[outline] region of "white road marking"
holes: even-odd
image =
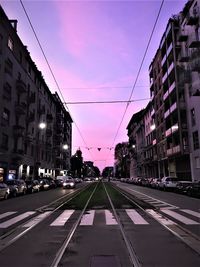
[[[106,225],[117,225],[118,224],[112,213],[108,210],[105,210],[105,215]]]
[[[37,225],[39,223],[50,214],[50,211],[46,212],[45,212],[35,217],[27,223],[22,226],[24,227],[31,227]]]
[[[87,213],[83,215],[82,219],[81,220],[80,225],[93,225],[94,216],[95,212],[95,210],[89,210],[91,211],[87,211]]]
[[[57,219],[52,222],[50,226],[63,226],[74,212],[74,210],[65,210]]]
[[[147,209],[146,211],[151,215],[162,224],[167,225],[175,225],[176,223],[167,218],[165,218],[158,213],[151,209]]]
[[[186,217],[179,214],[178,213],[171,210],[165,209],[161,209],[162,212],[168,215],[181,222],[188,225],[198,225],[199,223]]]
[[[168,206],[175,208],[180,208],[171,204],[160,200],[149,196],[143,193],[137,191],[130,188],[125,187],[130,191],[132,191],[137,194],[140,195],[140,198],[144,197],[142,198],[147,197],[148,199],[146,200],[151,200],[149,199],[157,201],[160,203],[166,204]]]
[[[127,209],[125,210],[127,214],[133,222],[135,224],[144,225],[148,225],[149,223],[145,220],[143,218],[136,210],[131,209]]]
[[[16,213],[16,211],[12,212],[8,212],[1,214],[0,215],[0,219],[2,219],[6,217]]]
[[[26,218],[35,213],[35,211],[28,211],[30,212],[26,212],[13,218],[2,223],[0,223],[0,228],[6,228]]]
[[[194,216],[200,218],[200,213],[198,212],[197,212],[190,210],[186,209],[182,209],[180,210],[186,213]]]

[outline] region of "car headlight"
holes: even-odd
[[[74,183],[72,182],[71,181],[70,186],[74,186]]]
[[[63,186],[66,186],[68,184],[65,182],[64,181]]]

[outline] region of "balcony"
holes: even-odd
[[[169,95],[173,90],[174,92],[175,86],[175,81],[174,81],[169,88]]]
[[[163,97],[164,101],[166,100],[169,95],[169,91],[166,91],[166,92]]]
[[[164,55],[164,56],[161,62],[161,66],[163,66],[166,61],[167,57],[167,55]]]
[[[194,58],[190,64],[191,68],[192,71],[196,72],[200,72],[200,57],[198,58]]]
[[[198,12],[198,7],[194,7],[193,10],[192,14],[188,13],[187,17],[187,21],[186,24],[192,26],[196,25],[197,23],[198,25],[199,18],[198,14],[199,10]]]
[[[25,128],[22,126],[18,125],[14,125],[13,128],[13,135],[16,137],[23,137],[24,136],[24,132]]]
[[[170,112],[170,109],[169,109],[164,113],[164,117],[165,119],[169,116]]]
[[[169,156],[180,153],[181,149],[180,150],[180,145],[176,145],[178,146],[175,146],[169,149],[167,149],[167,156]]]
[[[194,33],[190,35],[188,42],[189,48],[200,48],[200,41],[198,37],[195,33]]]
[[[166,72],[164,76],[162,78],[162,82],[164,85],[165,80],[166,80],[168,75],[167,72]]]
[[[179,36],[178,41],[181,42],[186,42],[188,38],[188,36],[185,32],[184,34],[184,31],[182,31]]]
[[[27,106],[26,103],[22,102],[21,103],[15,102],[15,111],[17,115],[25,115],[26,114],[26,110]]]
[[[157,140],[155,138],[152,143],[154,145],[158,144],[157,143]]]
[[[171,135],[172,133],[172,131],[170,127],[169,129],[165,131],[165,136],[167,137]]]
[[[27,92],[26,84],[21,80],[17,80],[16,83],[16,89],[19,94],[22,94]]]
[[[172,43],[171,43],[167,50],[167,54],[166,52],[167,56],[168,56],[172,50],[173,46]]]

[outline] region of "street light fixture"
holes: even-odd
[[[63,147],[64,150],[68,150],[69,146],[66,144],[64,144]]]
[[[39,128],[41,129],[45,129],[46,127],[46,123],[42,122],[40,123],[39,124]]]

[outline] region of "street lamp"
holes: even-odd
[[[64,150],[68,150],[69,146],[66,144],[64,144],[63,147]]]
[[[46,123],[42,122],[40,123],[39,124],[39,128],[41,129],[45,129],[46,127]]]

